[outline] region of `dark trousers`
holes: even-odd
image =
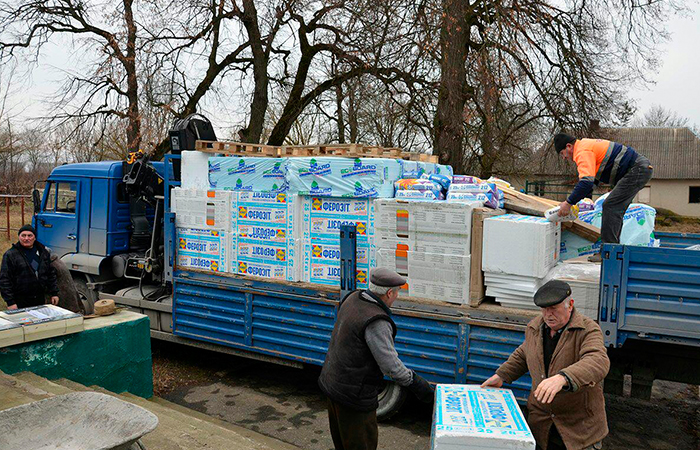
[[[633,165],[615,186],[603,203],[603,211],[601,229],[601,239],[602,243],[619,243],[621,230],[623,225],[623,218],[626,211],[635,196],[648,182],[651,178],[653,170],[648,159],[642,155],[638,155],[637,159]]]
[[[328,399],[328,408],[329,422],[332,439],[336,450],[376,450],[378,443],[378,427],[377,423],[376,410],[368,412],[361,412],[353,410]]]

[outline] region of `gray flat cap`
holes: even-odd
[[[551,280],[538,289],[534,297],[534,303],[539,307],[543,308],[556,305],[562,302],[571,296],[572,290],[568,283],[560,280]]]
[[[402,286],[406,284],[406,280],[395,272],[391,270],[384,268],[376,268],[371,271],[370,278],[370,282],[375,285],[383,287],[398,287]]]

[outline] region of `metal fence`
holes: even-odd
[[[4,204],[5,213],[4,216],[4,220],[0,224],[4,224],[4,227],[0,227],[0,233],[5,232],[8,240],[12,240],[12,231],[18,231],[20,227],[26,223],[25,220],[26,216],[31,218],[31,211],[33,211],[33,206],[30,205],[29,214],[25,210],[28,202],[31,205],[31,195],[16,195],[0,194],[0,204]],[[19,226],[15,228],[12,228],[11,212],[11,206],[18,203],[20,206],[21,222]],[[30,198],[29,202],[25,201]]]

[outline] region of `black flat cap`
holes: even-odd
[[[576,142],[576,138],[565,133],[559,133],[554,136],[554,148],[557,154],[564,150],[567,144]]]
[[[391,270],[384,268],[376,268],[371,271],[370,276],[370,282],[376,286],[387,287],[398,287],[402,286],[406,284],[406,280],[395,272]]]
[[[551,280],[538,289],[534,297],[534,303],[539,307],[543,308],[556,305],[562,302],[572,295],[571,287],[566,282],[559,280]]]

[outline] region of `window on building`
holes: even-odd
[[[700,203],[700,186],[690,186],[689,189],[689,203]]]

